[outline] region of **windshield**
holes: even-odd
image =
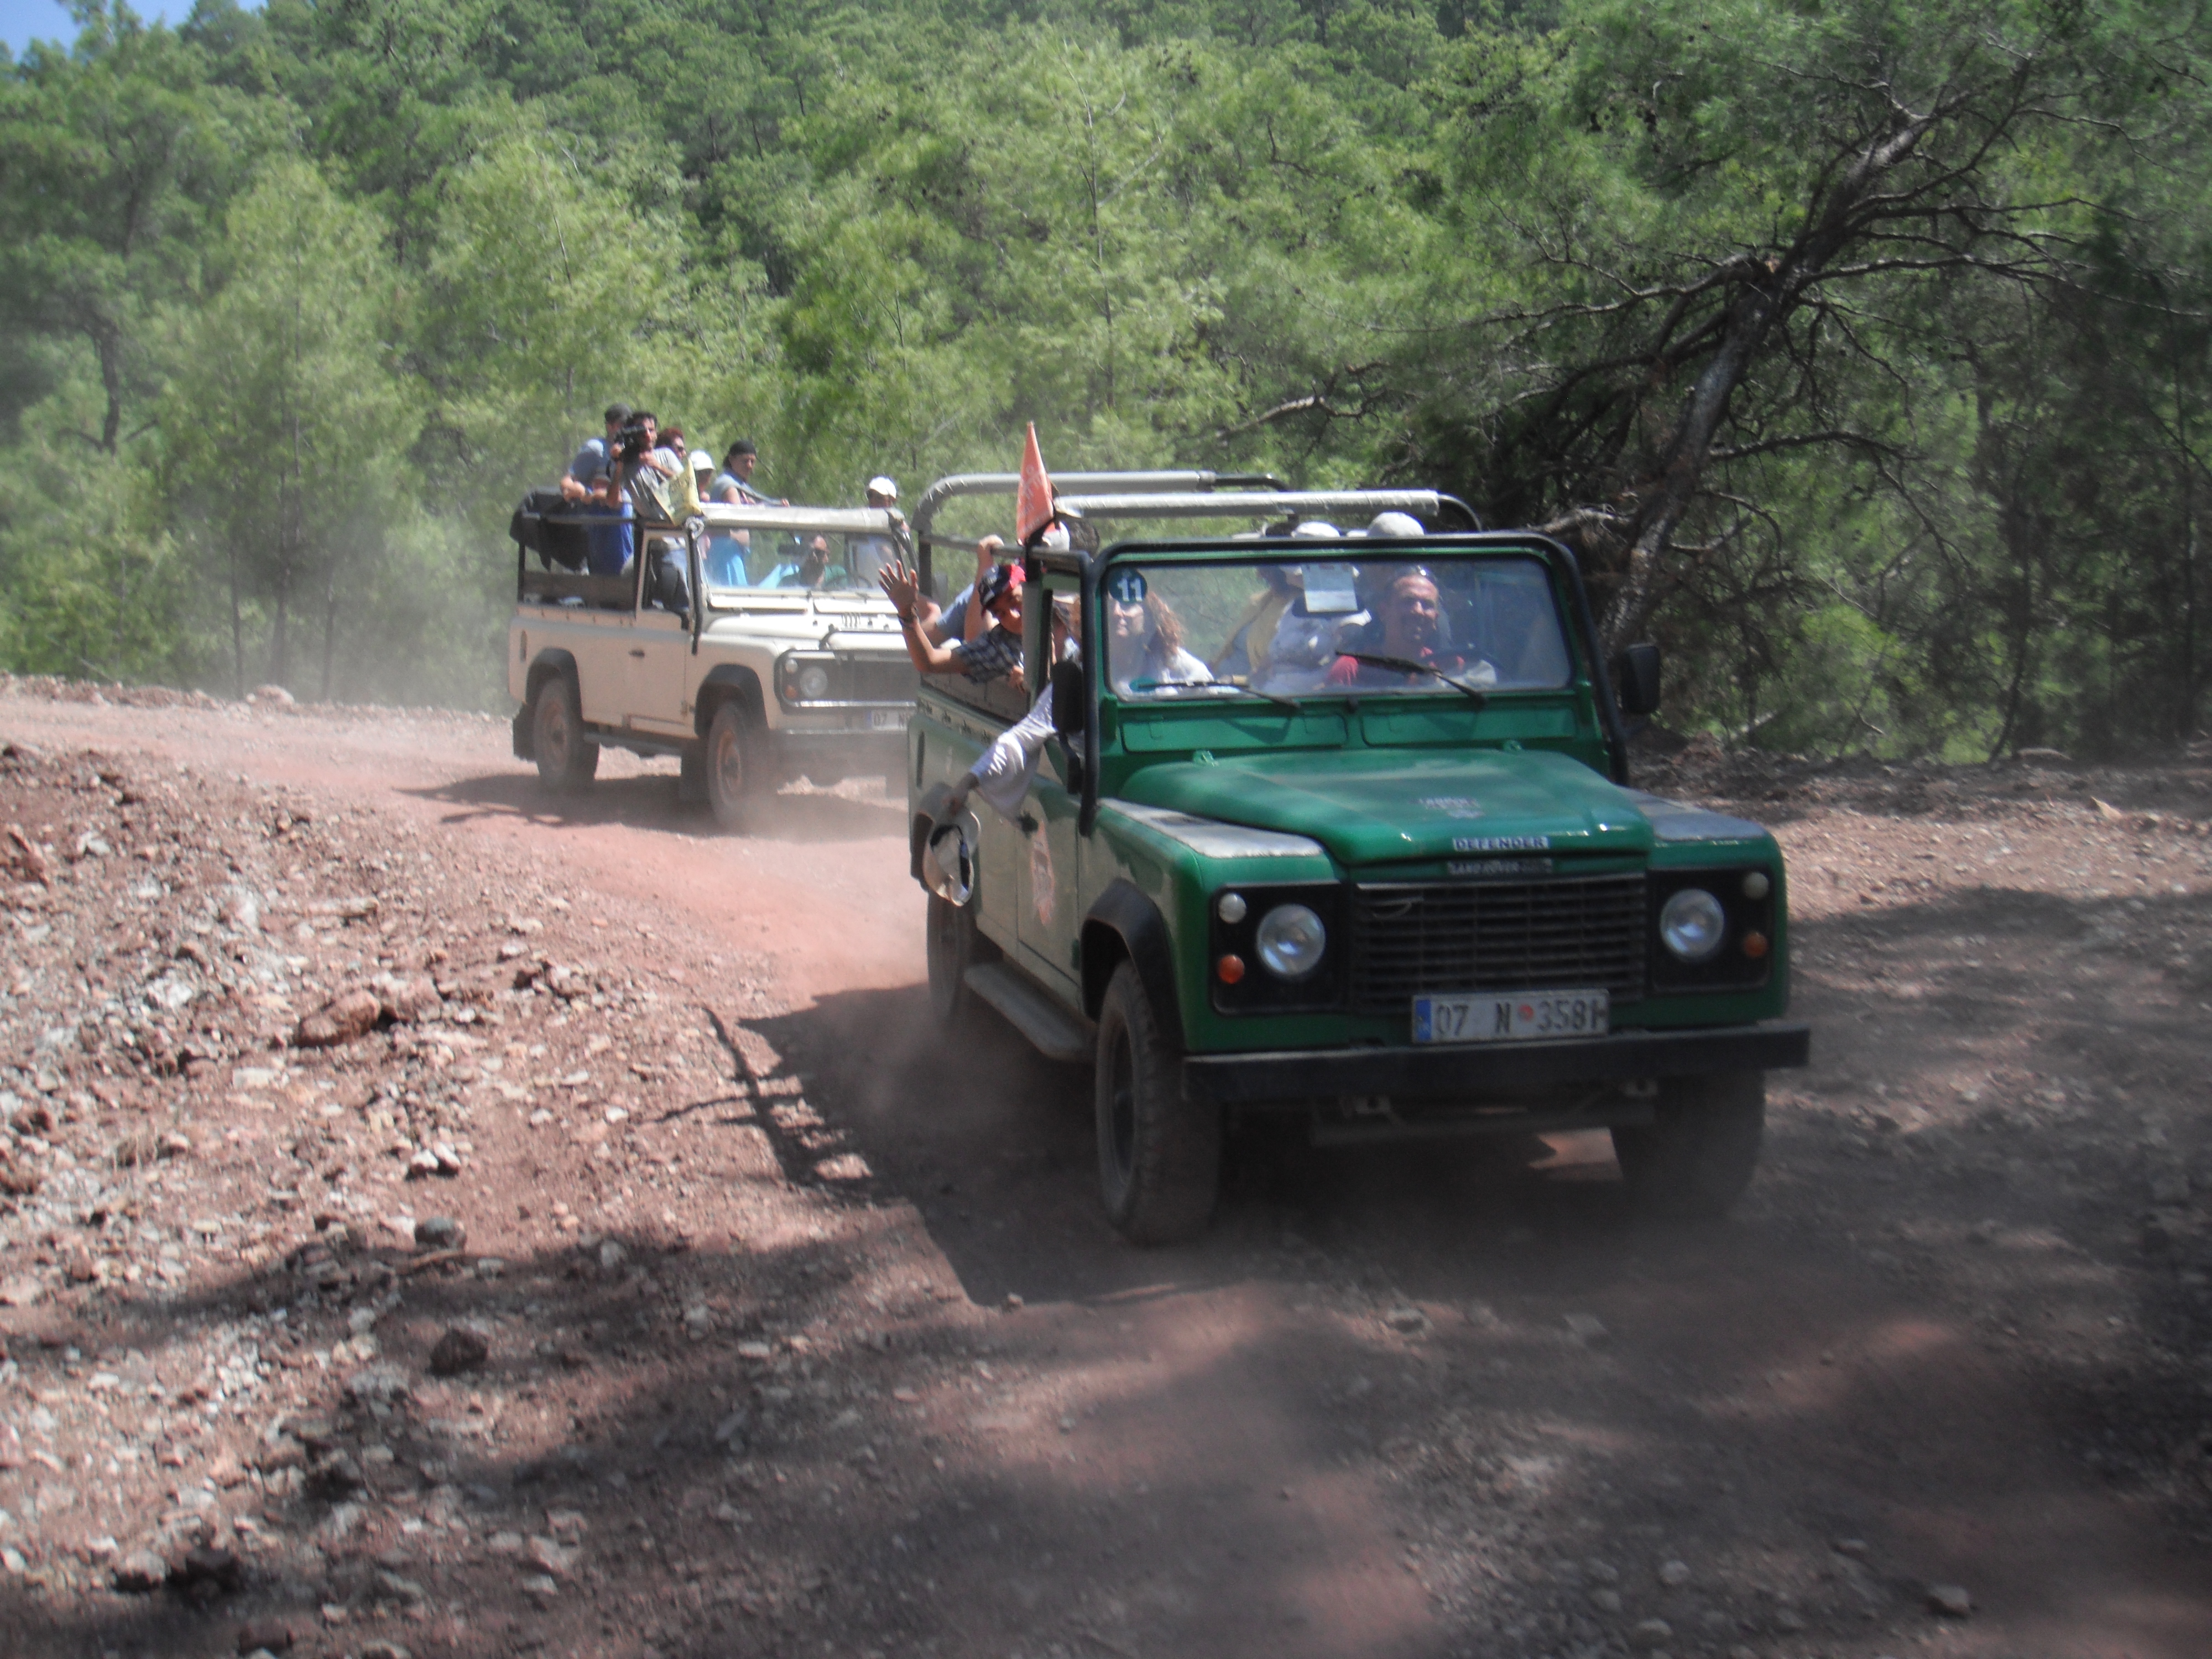
[[[1108,675],[1116,696],[1136,700],[1193,700],[1251,693],[1279,696],[1336,691],[1451,696],[1565,688],[1571,664],[1547,569],[1534,557],[1400,553],[1379,561],[1332,557],[1333,547],[1312,556],[1202,564],[1116,562],[1108,572],[1100,596]]]
[[[763,590],[880,592],[875,580],[878,570],[898,558],[898,546],[890,537],[878,534],[801,533],[777,531],[714,529],[709,532],[704,562],[704,582],[709,592]]]

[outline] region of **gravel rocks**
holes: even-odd
[[[489,1358],[489,1346],[483,1338],[473,1331],[459,1327],[450,1328],[445,1332],[429,1354],[428,1367],[434,1376],[448,1377],[480,1369]]]
[[[426,1251],[459,1250],[465,1247],[468,1235],[465,1227],[459,1221],[448,1216],[434,1216],[419,1219],[413,1224],[411,1232],[412,1241],[417,1249]]]
[[[151,1551],[141,1549],[127,1553],[116,1562],[111,1571],[111,1580],[115,1589],[125,1594],[149,1594],[166,1585],[169,1574],[168,1564],[161,1555]]]
[[[1926,1593],[1927,1604],[1931,1611],[1947,1618],[1965,1619],[1974,1611],[1974,1601],[1966,1588],[1954,1584],[1930,1584]]]

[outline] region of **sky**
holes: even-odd
[[[0,0],[0,37],[18,58],[29,41],[33,38],[69,42],[74,40],[76,31],[67,9],[57,0]],[[147,21],[165,21],[180,24],[190,14],[192,0],[133,0],[133,9]],[[258,9],[258,0],[244,0],[250,9]]]

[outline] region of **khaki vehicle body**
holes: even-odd
[[[655,592],[650,557],[635,557],[615,576],[533,566],[519,543],[517,594],[507,655],[509,690],[521,706],[514,722],[514,750],[558,788],[587,782],[601,745],[680,757],[686,795],[707,799],[733,828],[750,801],[797,775],[820,782],[875,774],[897,789],[916,680],[890,605],[873,580],[876,568],[891,558],[909,556],[904,522],[883,509],[715,506],[684,527],[631,526],[638,542],[666,547],[683,570],[689,608],[672,610]],[[819,538],[831,552],[814,586],[757,586],[732,579],[744,568],[743,546],[780,548],[788,568]],[[611,520],[548,514],[546,521],[603,537],[617,528]]]

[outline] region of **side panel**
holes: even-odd
[[[692,730],[690,719],[684,714],[686,672],[690,660],[690,631],[678,617],[664,611],[647,610],[638,615],[626,658],[628,693],[625,711],[639,728],[667,735],[689,736]]]
[[[1031,824],[1018,873],[1019,901],[1017,923],[1021,961],[1074,1005],[1080,994],[1080,936],[1084,913],[1080,889],[1080,841],[1076,826],[1080,805],[1065,787],[1054,745],[1048,744],[1024,807]]]
[[[622,726],[630,674],[629,652],[635,630],[635,617],[627,611],[581,612],[575,623],[562,629],[561,641],[576,659],[582,717],[590,725]]]

